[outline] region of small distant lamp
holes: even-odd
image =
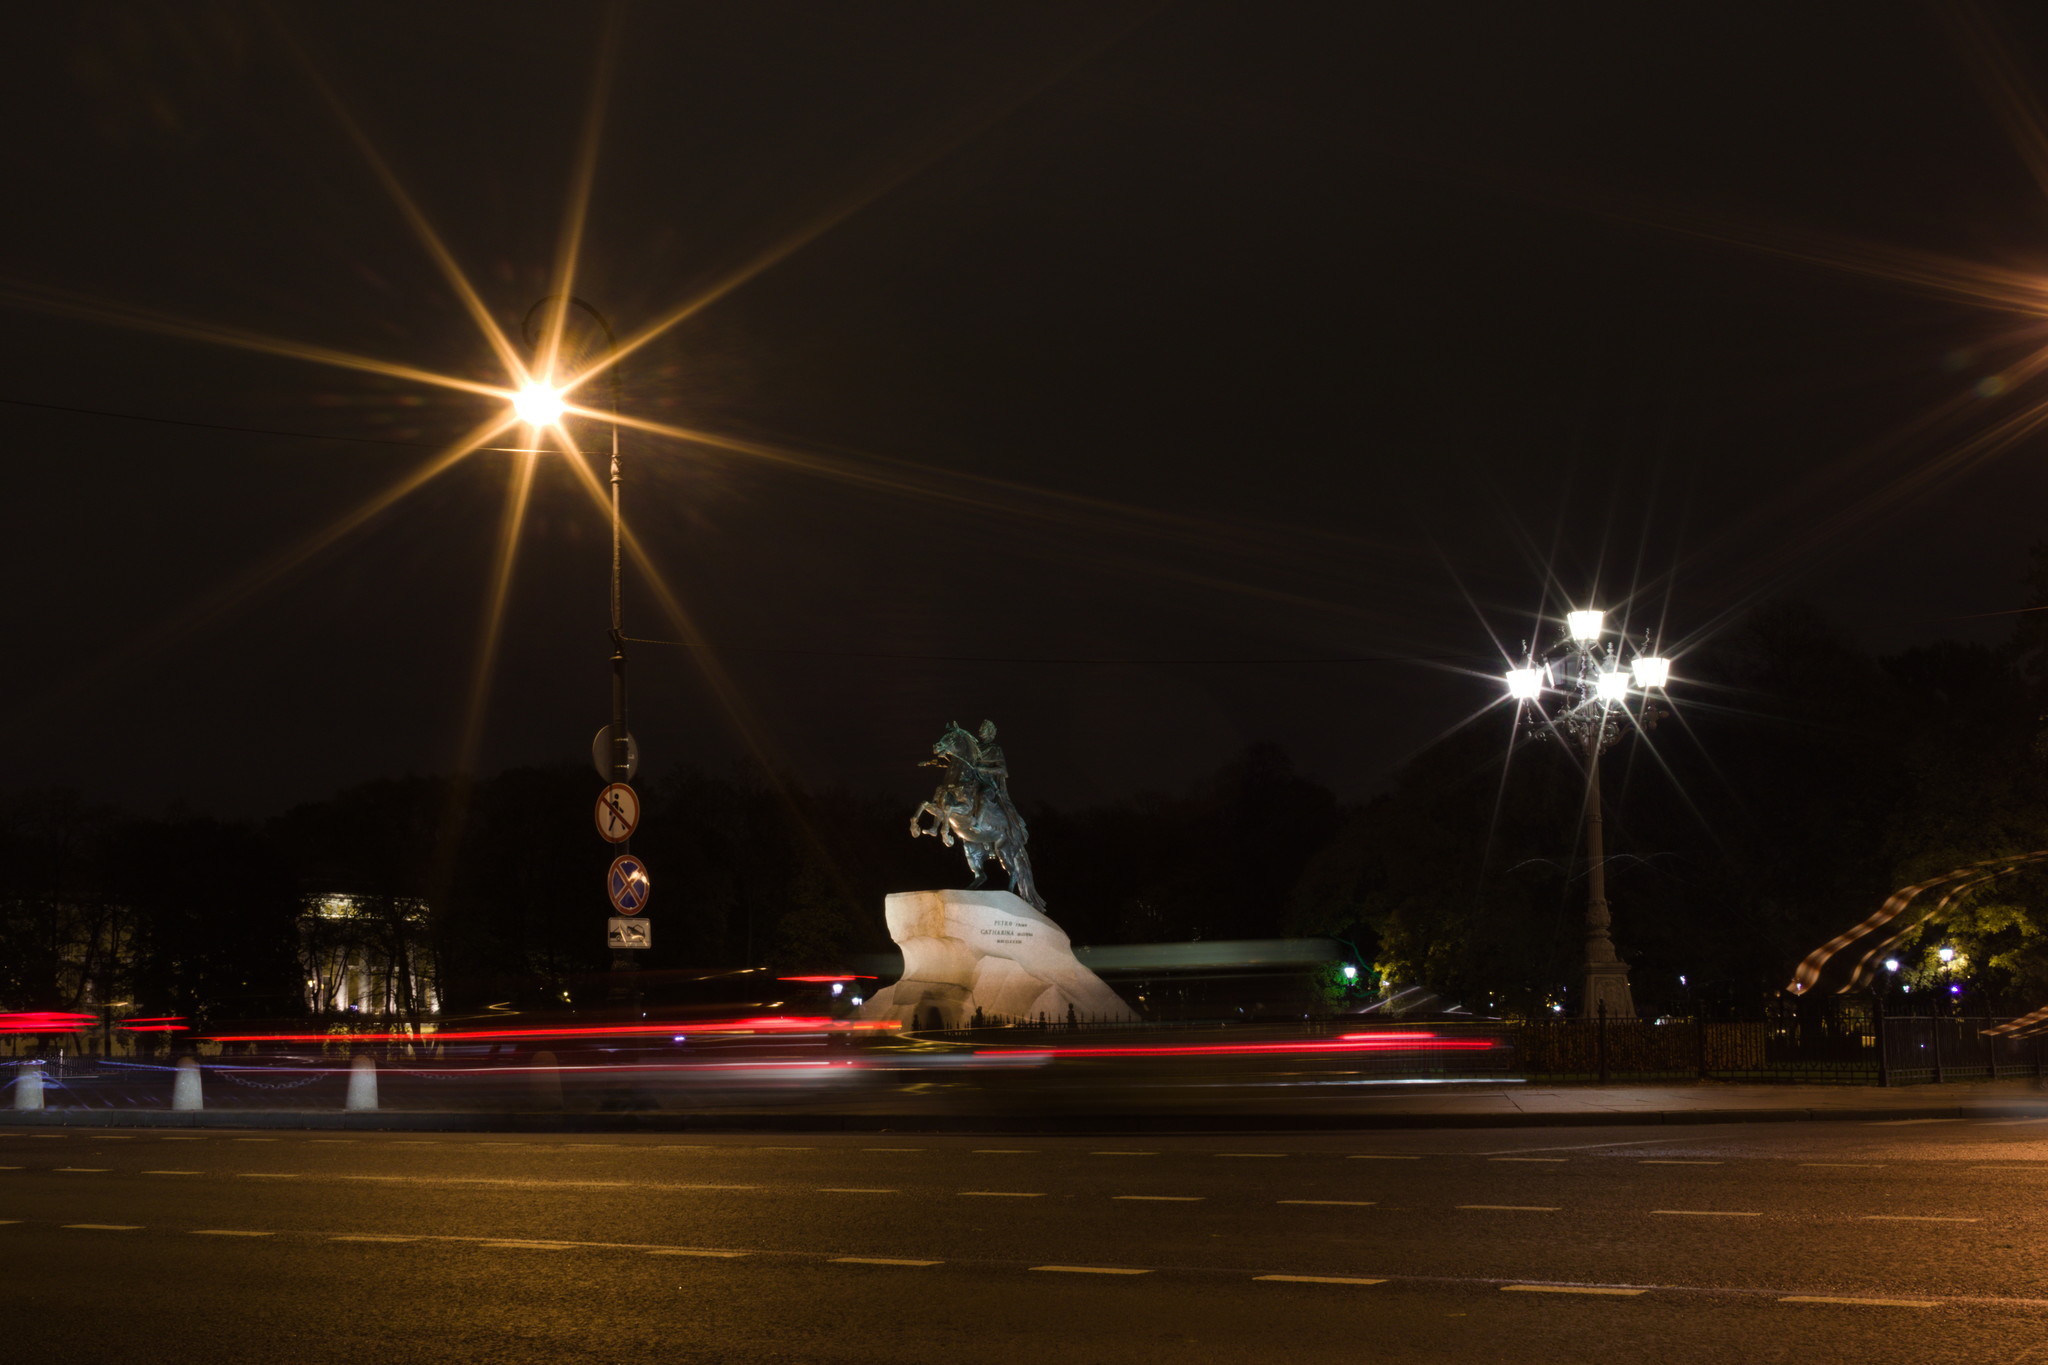
[[[1573,640],[1582,643],[1589,643],[1598,639],[1601,633],[1604,619],[1604,610],[1577,610],[1567,613],[1568,632]]]
[[[831,986],[831,995],[838,996],[842,994],[844,987],[843,983],[834,982]]]
[[[1518,701],[1536,700],[1542,691],[1542,670],[1531,667],[1510,669],[1505,675],[1505,679],[1509,696]]]
[[[1670,660],[1657,656],[1642,656],[1633,660],[1631,667],[1636,685],[1642,689],[1662,688],[1667,685],[1670,674]]]
[[[1609,671],[1603,670],[1598,675],[1595,682],[1595,694],[1601,700],[1610,704],[1624,701],[1629,693],[1630,678],[1628,673],[1617,670]]]
[[[1949,946],[1943,946],[1938,953],[1939,960],[1945,964],[1952,962],[1955,956],[1955,950]]]
[[[1342,968],[1344,977],[1348,980],[1355,980],[1358,974],[1358,968],[1354,965],[1347,964]]]
[[[1885,969],[1889,972],[1896,973],[1900,968],[1900,962],[1895,958],[1887,958],[1884,964]]]

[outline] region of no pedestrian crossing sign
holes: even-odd
[[[636,856],[628,854],[616,858],[611,864],[607,879],[607,891],[612,906],[622,915],[635,915],[645,908],[651,892],[651,885],[644,863]]]
[[[626,783],[614,782],[603,789],[598,798],[595,813],[596,824],[601,837],[611,843],[621,843],[629,839],[637,827],[640,816],[640,801],[634,789]]]

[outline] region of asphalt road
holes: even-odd
[[[1712,1126],[1653,1135],[1640,1128],[1287,1136],[723,1138],[604,1137],[0,1130],[0,1265],[6,1290],[0,1359],[47,1362],[971,1361],[976,1362],[1567,1361],[2048,1362],[2048,1119]]]

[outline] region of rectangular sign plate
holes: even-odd
[[[608,919],[607,942],[610,948],[643,949],[651,947],[651,924],[645,917],[612,916]]]

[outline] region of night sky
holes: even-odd
[[[633,722],[650,763],[726,766],[756,752],[808,782],[918,795],[931,778],[914,766],[947,720],[999,722],[1021,800],[1092,801],[1190,781],[1265,738],[1350,798],[1373,792],[1408,754],[1493,700],[1498,655],[1569,598],[1621,605],[1683,656],[1763,597],[1810,599],[1871,649],[2004,631],[2048,487],[2030,358],[2048,341],[2048,144],[2032,102],[2048,92],[2048,10],[1895,4],[770,4],[631,5],[617,27],[576,289],[630,334],[695,298],[710,301],[623,362],[626,411],[788,453],[752,456],[627,431],[626,508],[684,622],[629,568],[628,632],[713,646],[636,648]],[[130,807],[263,815],[374,776],[445,771],[460,760],[514,454],[481,452],[330,544],[322,533],[497,409],[489,398],[179,335],[183,324],[273,337],[499,385],[503,369],[363,150],[380,155],[507,331],[549,290],[607,28],[599,5],[108,3],[10,14],[0,261],[5,560],[2,787],[64,784]],[[539,465],[474,754],[476,769],[581,760],[606,713],[606,524],[558,456]]]

